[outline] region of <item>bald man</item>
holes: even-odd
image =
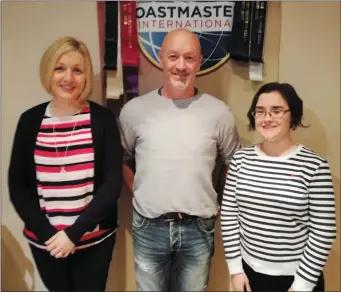
[[[227,106],[220,100],[212,96],[198,91],[193,85],[202,60],[200,43],[196,35],[184,28],[167,33],[158,56],[163,70],[163,82],[162,87],[129,101],[123,108],[120,115],[124,148],[136,161],[136,174],[125,165],[124,170],[125,181],[133,193],[133,220],[132,225],[137,291],[170,291],[170,279],[174,280],[172,290],[183,291],[204,291],[207,285],[211,259],[214,251],[214,235],[216,216],[218,210],[217,195],[212,182],[212,174],[217,156],[219,153],[227,167],[232,154],[240,145],[233,116]]]

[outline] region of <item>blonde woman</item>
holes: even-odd
[[[10,198],[17,212],[25,225],[24,234],[28,241],[36,264],[43,282],[49,291],[104,291],[115,242],[115,232],[117,225],[117,202],[121,191],[122,153],[120,137],[113,112],[88,100],[92,90],[93,69],[89,51],[83,42],[71,37],[65,37],[56,40],[49,46],[41,58],[40,67],[40,77],[42,85],[48,94],[52,96],[52,100],[34,107],[24,112],[20,117],[15,134],[9,168],[8,179]]]

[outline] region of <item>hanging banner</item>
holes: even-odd
[[[251,61],[256,62],[263,62],[263,51],[264,43],[265,29],[265,25],[267,6],[267,1],[255,1],[253,4],[252,22],[251,41]]]
[[[121,54],[123,70],[123,74],[124,94],[134,96],[138,96],[138,51],[137,29],[136,8],[136,1],[119,1],[120,9],[121,19],[120,23],[121,27]]]
[[[118,39],[117,51],[108,48],[111,54],[115,54],[116,61],[116,70],[107,70],[106,78],[107,106],[118,116],[121,109],[128,100],[138,95],[138,58],[139,50],[137,38],[136,11],[136,1],[120,1],[115,3],[119,12],[115,30],[118,34],[117,41]],[[107,3],[111,3],[110,1],[106,1]]]
[[[105,57],[104,69],[109,70],[117,70],[117,62],[118,40],[118,3],[115,1],[106,1],[105,4],[105,54],[104,59]]]
[[[233,35],[232,33],[230,50],[231,58],[239,61],[250,62],[256,62],[263,63],[263,52],[265,29],[265,22],[267,5],[267,1],[236,1],[234,8]]]
[[[197,75],[200,76],[207,74],[217,69],[227,62],[229,58],[229,44],[231,40],[233,17],[234,2],[228,1],[149,1],[139,0],[137,4],[136,12],[139,41],[140,48],[144,55],[156,68],[160,68],[158,53],[165,35],[170,31],[179,28],[185,28],[194,32],[198,37],[201,44],[203,59],[200,70]]]
[[[104,65],[106,81],[104,90],[105,92],[105,96],[107,100],[107,105],[111,106],[111,101],[108,101],[110,99],[118,100],[124,89],[123,87],[122,70],[121,60],[120,47],[120,15],[119,11],[118,2],[114,1],[105,1],[105,61]]]

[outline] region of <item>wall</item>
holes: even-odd
[[[304,123],[311,126],[307,129],[298,129],[294,136],[297,140],[317,152],[328,160],[332,171],[336,202],[338,235],[329,258],[326,268],[326,290],[331,291],[341,291],[340,280],[340,2],[282,2],[281,12],[282,16],[281,35],[281,42],[279,58],[279,81],[288,82],[294,85],[304,102]]]
[[[86,41],[92,54],[95,68],[95,91],[92,99],[100,102],[100,73],[97,24],[96,2],[3,2],[2,7],[2,58],[3,62],[2,89],[3,104],[2,109],[2,192],[3,196],[2,225],[2,290],[18,291],[33,290],[40,291],[45,289],[40,279],[22,233],[22,224],[9,202],[6,179],[9,156],[14,130],[20,113],[30,107],[49,98],[40,87],[38,73],[39,60],[43,51],[50,42],[59,36],[72,35]],[[198,78],[197,83],[199,89],[215,95],[226,102],[235,114],[238,129],[245,144],[257,142],[257,135],[248,132],[246,128],[246,113],[253,95],[261,84],[248,81],[248,68],[244,65],[229,61],[226,65],[210,75]],[[296,47],[296,38],[284,43],[283,38],[290,38],[292,34],[300,36],[296,26],[291,26],[290,16],[294,7],[287,8],[283,12],[284,19],[281,23],[281,2],[270,2],[266,29],[264,82],[287,78],[281,69],[279,77],[279,61],[289,74],[298,68],[289,68],[286,60],[292,60],[297,52],[289,51],[286,55],[283,49],[284,44],[289,48]],[[107,287],[109,291],[135,290],[133,262],[133,254],[131,244],[131,196],[124,189],[120,201],[120,228],[118,232],[118,241],[115,249]],[[216,250],[212,266],[208,291],[227,291],[231,288],[223,253],[219,224],[217,221]],[[160,85],[161,77],[160,72],[151,66],[141,54],[140,92],[144,93]],[[315,115],[313,121],[318,120],[317,129],[326,135],[326,129],[329,124],[328,116],[323,114],[312,106],[319,100],[319,96],[313,94],[310,105],[306,105]],[[327,265],[328,286],[337,287],[335,275],[341,270],[335,261]],[[328,133],[328,151],[334,155],[339,146],[333,136],[340,129],[335,125]],[[340,109],[336,105],[339,101],[339,93],[333,84],[334,88],[331,96],[332,104],[326,104],[326,113]],[[336,160],[333,166],[334,175],[339,179],[339,160],[334,156],[330,157]],[[309,84],[298,79],[293,81],[302,90],[306,90]],[[315,146],[316,140],[327,137],[319,135],[310,140],[309,146]],[[311,56],[304,54],[306,64],[311,63]],[[297,74],[297,78],[311,71],[302,69],[303,73]],[[316,134],[316,125],[308,130]],[[334,75],[339,79],[340,72],[335,70]],[[300,22],[309,23],[310,19],[306,18]],[[328,26],[328,22],[323,18],[323,25]],[[334,52],[334,58],[338,57],[338,52]],[[281,34],[281,24],[285,28]],[[301,4],[310,7],[310,3]],[[339,118],[338,113],[334,116]]]

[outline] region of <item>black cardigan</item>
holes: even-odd
[[[88,206],[77,219],[73,225],[64,230],[72,242],[76,244],[85,232],[93,230],[98,223],[102,229],[117,228],[117,202],[119,198],[122,184],[122,165],[123,149],[121,145],[120,135],[114,115],[110,110],[93,102],[89,102],[91,113],[91,126],[94,151],[94,189],[93,198]],[[37,182],[34,158],[34,151],[38,132],[48,103],[43,103],[26,111],[20,116],[15,135],[12,150],[8,174],[8,182],[10,198],[16,210],[20,217],[24,222],[27,229],[33,232],[43,244],[47,240],[54,235],[57,231],[50,223],[44,212],[40,209],[37,188]]]

